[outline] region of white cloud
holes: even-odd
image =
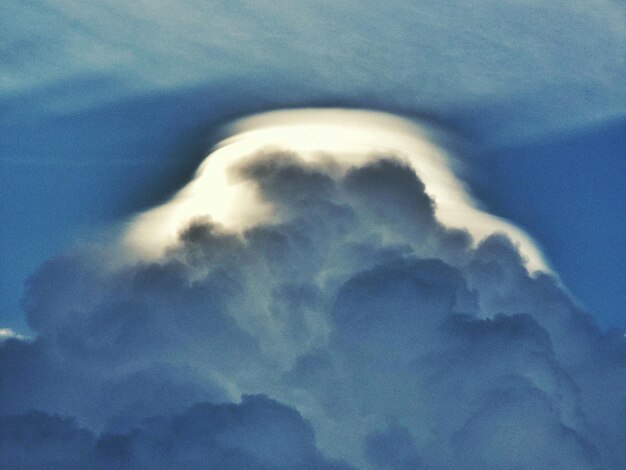
[[[23,336],[18,334],[11,329],[9,328],[0,328],[0,341],[2,341],[13,338],[21,340],[23,340],[27,338]]]

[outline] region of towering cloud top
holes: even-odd
[[[479,210],[450,169],[448,158],[428,137],[425,130],[396,117],[361,112],[305,110],[259,116],[240,122],[201,166],[193,180],[167,203],[144,213],[132,222],[120,248],[85,246],[48,261],[30,279],[23,305],[36,338],[7,337],[0,345],[0,467],[12,469],[72,468],[169,469],[208,468],[241,469],[545,469],[616,469],[626,466],[626,342],[622,334],[602,333],[547,271],[529,271],[544,263],[533,244],[514,227]],[[131,255],[111,263],[111,255],[122,251]]]
[[[341,178],[349,171],[384,158],[392,158],[407,165],[425,185],[426,194],[433,200],[436,218],[444,225],[468,231],[477,242],[493,232],[503,232],[519,246],[531,270],[548,269],[541,252],[525,233],[511,224],[479,209],[452,170],[453,159],[436,143],[434,130],[403,118],[379,112],[341,109],[300,109],[269,112],[238,120],[222,130],[228,136],[220,142],[201,165],[192,181],[168,202],[139,216],[130,228],[127,238],[132,250],[142,252],[146,255],[158,256],[175,241],[180,230],[194,218],[206,217],[230,232],[240,232],[263,223],[280,221],[280,215],[259,192],[259,186],[237,174],[242,166],[273,152],[296,153],[302,166],[314,168],[334,179]]]

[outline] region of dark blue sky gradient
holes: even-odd
[[[605,326],[626,327],[626,290],[626,183],[626,119],[620,119],[601,125],[560,136],[549,141],[511,147],[479,155],[476,168],[470,177],[473,191],[493,213],[509,218],[527,230],[543,247],[554,268],[572,294]]]

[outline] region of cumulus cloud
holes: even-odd
[[[9,339],[14,338],[21,339],[25,339],[24,335],[20,335],[15,332],[10,328],[0,328],[0,342]]]
[[[250,182],[281,217],[234,234],[206,218],[191,220],[161,259],[110,264],[110,249],[96,246],[77,248],[47,262],[30,278],[23,305],[36,338],[28,342],[13,337],[0,344],[0,461],[4,468],[236,468],[490,469],[511,468],[613,469],[626,465],[626,342],[622,335],[601,332],[548,272],[530,274],[517,247],[503,234],[494,234],[474,245],[468,233],[443,226],[435,217],[435,205],[413,170],[389,154],[338,174],[289,152],[265,152],[238,168],[238,179]]]

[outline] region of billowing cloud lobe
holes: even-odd
[[[256,155],[238,167],[233,179],[252,184],[281,217],[234,234],[208,218],[192,219],[161,258],[110,264],[110,248],[82,247],[50,260],[30,279],[23,304],[36,337],[32,342],[12,337],[0,344],[0,464],[4,468],[48,468],[457,469],[548,468],[579,469],[620,468],[626,465],[626,343],[620,334],[600,331],[585,312],[576,305],[551,274],[528,271],[520,251],[505,235],[496,233],[474,245],[468,232],[443,226],[435,216],[435,204],[413,170],[392,154],[381,154],[340,174],[289,151],[271,150]]]

